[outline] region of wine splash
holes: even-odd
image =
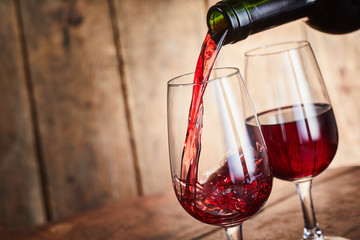
[[[181,204],[186,211],[195,218],[205,223],[222,226],[230,226],[235,225],[253,216],[263,206],[270,194],[272,187],[272,178],[271,174],[264,174],[268,167],[266,149],[262,146],[258,145],[257,149],[254,153],[254,160],[257,166],[256,173],[250,177],[245,175],[236,177],[231,180],[231,176],[229,164],[234,156],[229,156],[224,159],[220,167],[214,172],[203,182],[197,182],[193,188],[194,192],[187,191],[189,183],[176,177],[174,178],[176,194]],[[239,152],[241,157],[241,161],[245,161],[243,153]]]

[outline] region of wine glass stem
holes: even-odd
[[[242,224],[240,224],[240,225],[232,227],[226,228],[225,227],[226,237],[227,235],[227,240],[243,240],[242,233]]]
[[[312,192],[311,194],[312,186],[312,181],[310,178],[309,180],[296,182],[296,185],[299,196],[300,197],[303,214],[304,220],[304,229],[303,240],[311,239],[320,240],[324,240],[324,238],[316,220],[315,212],[312,199]]]

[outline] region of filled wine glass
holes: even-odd
[[[346,239],[338,237],[324,237],[318,225],[316,218],[311,194],[312,178],[324,171],[329,165],[334,157],[338,146],[338,132],[333,110],[320,70],[310,45],[307,41],[297,41],[270,45],[251,50],[245,53],[245,80],[249,94],[253,101],[268,150],[270,163],[274,176],[280,179],[294,182],[299,193],[304,219],[304,230],[303,239],[317,239],[321,240]],[[249,117],[246,123],[257,128],[257,121]]]
[[[259,126],[256,122],[252,128],[246,127],[245,118],[257,119],[238,69],[234,68],[219,68],[212,70],[209,81],[198,83],[193,83],[194,73],[187,74],[174,78],[168,82],[168,137],[171,172],[173,186],[177,198],[182,207],[194,218],[204,223],[225,227],[227,239],[242,240],[242,223],[257,213],[269,197],[272,187],[272,174],[269,167],[267,150]],[[246,111],[249,115],[245,115],[244,107]]]

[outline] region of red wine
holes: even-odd
[[[229,162],[240,160],[236,158],[229,157],[224,160],[218,170],[211,174],[206,180],[201,183],[197,182],[194,188],[194,192],[190,194],[185,194],[188,183],[175,177],[174,182],[175,191],[179,201],[186,211],[195,218],[205,223],[222,226],[231,226],[236,225],[254,215],[262,206],[270,195],[272,184],[272,176],[270,171],[268,171],[267,155],[265,154],[265,149],[259,147],[255,153],[256,167],[255,171],[250,174],[244,170],[244,176],[232,178],[229,169],[231,169]],[[243,155],[240,153],[242,165],[246,165]]]
[[[226,31],[219,35],[211,36],[209,32],[204,41],[198,60],[194,77],[194,83],[188,122],[188,127],[182,156],[182,160],[180,176],[175,176],[173,180],[175,191],[179,201],[186,211],[199,220],[206,223],[224,226],[230,226],[237,224],[255,214],[261,207],[269,196],[272,186],[272,176],[268,166],[267,154],[265,154],[264,149],[259,146],[252,146],[258,150],[254,152],[254,166],[249,174],[246,162],[240,150],[238,155],[230,156],[226,158],[220,168],[209,176],[205,181],[199,182],[197,170],[198,166],[201,148],[201,136],[203,116],[203,97],[207,82],[214,63],[227,32]],[[233,161],[240,161],[242,169],[233,169],[233,165],[240,166]],[[241,174],[235,175],[231,173],[235,171],[241,171]]]
[[[201,143],[202,117],[203,113],[203,95],[207,84],[200,84],[208,81],[214,63],[222,44],[223,39],[226,35],[227,31],[221,33],[219,39],[219,34],[211,36],[210,32],[207,34],[203,43],[200,54],[198,59],[194,76],[194,83],[190,109],[189,111],[188,126],[183,152],[180,178],[187,182],[187,187],[186,191],[193,192],[197,181],[197,170],[199,155],[200,157]]]
[[[313,105],[303,105],[289,106],[278,109],[275,109],[258,114],[262,132],[266,143],[268,147],[269,160],[274,176],[284,180],[294,180],[302,178],[316,176],[328,167],[336,152],[338,144],[338,135],[336,123],[333,111],[330,105],[326,104],[315,104]],[[249,128],[255,127],[254,119],[250,118],[247,122]]]

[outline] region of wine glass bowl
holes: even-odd
[[[311,193],[312,178],[324,171],[334,158],[338,144],[338,132],[335,118],[331,103],[318,65],[310,44],[306,41],[296,41],[269,45],[245,52],[245,79],[249,93],[255,107],[265,141],[267,145],[271,168],[275,177],[295,183],[300,197],[304,218],[304,230],[303,239],[315,239],[324,240],[316,219]],[[337,237],[324,237],[328,240],[335,239],[346,239]]]
[[[338,143],[338,135],[333,110],[329,104],[315,104],[311,105],[297,105],[281,107],[280,109],[271,110],[259,114],[259,121],[261,122],[263,135],[267,142],[270,156],[270,163],[272,167],[274,176],[280,179],[292,181],[300,180],[304,178],[313,177],[319,174],[327,168],[335,155]],[[282,120],[275,120],[271,118],[275,116],[282,116]]]
[[[168,81],[168,130],[169,150],[172,182],[177,199],[183,208],[192,216],[198,220],[205,223],[224,227],[229,238],[231,234],[229,230],[234,228],[241,229],[242,222],[256,214],[268,199],[272,188],[272,174],[269,167],[267,151],[259,126],[250,128],[246,125],[245,118],[250,117],[256,118],[238,69],[234,68],[219,68],[213,70],[209,81],[201,83],[192,83],[195,74],[186,74]],[[194,91],[199,88],[207,89],[203,94],[195,127],[194,134],[190,134],[191,140],[187,141],[189,137],[189,111]],[[244,108],[248,108],[246,112],[251,115],[245,115]]]

